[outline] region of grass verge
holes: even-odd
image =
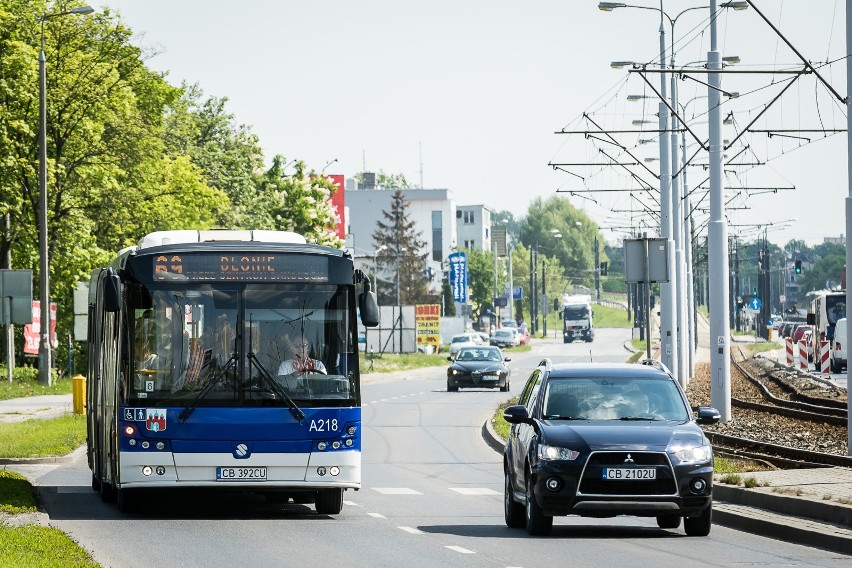
[[[783,348],[783,346],[775,342],[771,342],[761,341],[763,342],[758,342],[747,344],[747,350],[752,354],[774,350]]]
[[[13,471],[7,470],[0,470],[0,512],[11,514],[28,513],[35,512],[37,509],[32,487],[25,477]]]
[[[14,566],[18,568],[60,567],[67,568],[85,567],[89,568],[99,566],[90,555],[61,531],[55,528],[35,525],[11,526],[0,524],[0,566]]]
[[[0,424],[0,457],[10,458],[43,457],[65,455],[76,449],[86,440],[86,418],[82,415],[69,414],[58,418],[43,420],[29,420],[22,422]]]
[[[600,305],[594,305],[593,310],[594,314],[593,323],[595,327],[605,328],[631,328],[633,325],[632,321],[628,319],[628,311],[623,308],[616,308]]]
[[[447,359],[448,353],[443,352],[436,354],[425,354],[421,353],[401,354],[393,353],[375,354],[365,353],[361,360],[361,372],[374,372],[385,373],[424,367],[441,366],[448,364]]]
[[[57,379],[55,375],[50,387],[42,384],[38,381],[38,370],[31,367],[16,367],[13,371],[12,383],[8,381],[6,366],[0,366],[0,401],[15,398],[54,394],[68,394],[72,392],[72,381],[68,378]]]
[[[61,531],[56,528],[34,525],[15,526],[0,522],[0,566],[12,566],[24,568],[57,567],[95,567],[99,565],[93,561],[90,555]],[[0,470],[0,512],[12,515],[35,512],[37,508],[32,485],[21,474],[8,470]]]

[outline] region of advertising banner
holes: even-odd
[[[418,348],[429,346],[433,347],[436,353],[440,347],[440,304],[415,305],[416,333],[416,340]]]
[[[454,301],[465,304],[467,303],[468,274],[466,254],[463,252],[456,252],[449,255],[449,279]]]
[[[23,332],[24,342],[24,346],[23,350],[25,355],[37,356],[39,351],[40,335],[41,334],[40,323],[41,314],[39,301],[32,301],[32,323],[24,325]],[[50,308],[50,334],[51,346],[55,349],[58,345],[56,334],[56,321],[57,309],[56,304],[51,303]]]

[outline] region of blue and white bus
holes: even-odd
[[[120,510],[130,511],[138,504],[141,490],[178,488],[243,490],[261,493],[274,502],[314,503],[318,513],[337,514],[342,510],[343,490],[361,488],[361,403],[357,335],[358,315],[366,326],[378,325],[378,310],[368,277],[354,267],[352,257],[343,251],[307,243],[299,234],[274,231],[163,231],[146,235],[137,246],[122,250],[110,266],[93,271],[89,295],[87,419],[88,462],[92,473],[92,486],[106,501],[117,500]]]

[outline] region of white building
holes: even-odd
[[[467,249],[491,251],[491,210],[483,205],[467,205],[456,207],[457,244],[460,250]]]

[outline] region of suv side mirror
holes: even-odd
[[[503,417],[507,422],[512,424],[529,423],[531,422],[527,409],[524,405],[513,405],[504,409]]]
[[[712,407],[699,407],[696,419],[697,424],[715,424],[719,422],[721,418],[721,414],[718,410]]]

